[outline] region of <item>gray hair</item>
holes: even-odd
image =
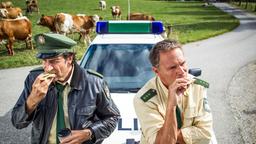
[[[159,66],[160,56],[160,52],[168,51],[173,50],[177,48],[180,48],[183,52],[182,47],[182,45],[178,42],[175,40],[171,40],[168,39],[161,41],[156,44],[151,50],[149,55],[149,59],[152,65],[152,66],[157,67]]]

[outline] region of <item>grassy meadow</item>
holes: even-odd
[[[169,38],[177,39],[183,44],[204,39],[227,32],[235,28],[240,23],[235,18],[221,11],[213,6],[203,7],[201,2],[180,2],[172,1],[150,0],[130,0],[130,12],[140,12],[155,16],[155,20],[160,20],[166,25],[170,25],[173,27],[173,31]],[[54,15],[61,12],[73,14],[83,14],[90,15],[97,14],[105,20],[113,20],[110,7],[114,5],[120,5],[122,12],[122,20],[126,19],[128,11],[128,2],[125,0],[106,0],[107,4],[107,9],[102,11],[98,9],[98,0],[38,0],[39,2],[40,13],[33,13],[27,16],[32,22],[32,26],[33,35],[44,32],[49,32],[48,28],[36,25],[37,20],[41,17],[42,14],[55,16]],[[25,48],[25,42],[19,41],[21,42],[15,42],[14,47],[15,56],[8,56],[5,45],[0,45],[0,69],[18,67],[40,64],[39,60],[35,58],[37,50],[36,49],[32,50]],[[78,42],[78,46],[76,47],[77,55],[77,59],[80,59],[85,51],[87,46],[81,42]],[[24,16],[25,14],[25,0],[11,0],[15,6],[20,7],[24,10]],[[77,41],[78,37],[78,34],[72,34],[68,36]],[[95,37],[95,33],[91,34],[91,38]]]

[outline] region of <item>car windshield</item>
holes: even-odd
[[[153,45],[151,44],[104,44],[98,45],[100,44],[90,45],[84,59],[81,61],[81,66],[87,69],[91,69],[96,71],[104,76],[104,78],[108,83],[111,92],[137,92],[148,80],[154,76],[154,74],[151,69],[151,65],[148,58],[149,52]]]

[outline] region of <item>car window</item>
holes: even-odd
[[[86,55],[82,62],[85,65],[83,67],[87,69],[92,69],[100,73],[104,76],[104,79],[108,82],[111,92],[137,92],[145,83],[147,81],[154,75],[151,69],[151,65],[148,59],[149,52],[153,45],[151,44],[106,44],[98,45],[100,44],[90,46]]]

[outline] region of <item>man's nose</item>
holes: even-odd
[[[186,72],[184,67],[180,66],[178,66],[177,70],[177,74],[182,75]]]
[[[48,62],[44,62],[43,67],[44,71],[47,72],[51,71],[53,69],[52,65]]]

